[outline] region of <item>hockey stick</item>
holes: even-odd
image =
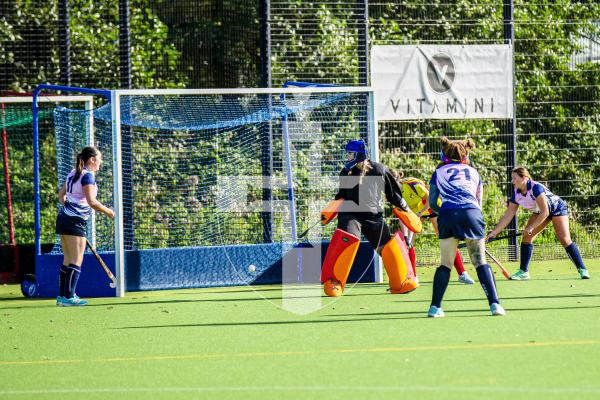
[[[91,252],[92,252],[100,265],[111,280],[111,283],[108,285],[112,288],[116,288],[116,279],[115,277],[106,265],[96,250],[91,244],[87,238],[86,239],[86,243]]]
[[[511,279],[510,275],[508,271],[497,258],[496,258],[486,249],[485,251],[487,256],[491,258],[494,263],[498,265],[498,266],[501,270],[502,273],[506,279],[511,280]]]
[[[502,236],[500,236],[492,238],[488,241],[485,243],[490,243],[498,240],[502,240],[507,239],[519,237],[523,234],[519,232],[518,233]],[[467,246],[467,244],[463,242],[458,245],[458,248],[463,248]]]
[[[298,239],[301,239],[305,237],[310,230],[317,226],[317,225],[321,223],[321,221],[319,221],[312,225],[298,236]]]

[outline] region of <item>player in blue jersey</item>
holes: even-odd
[[[473,140],[452,140],[444,137],[440,140],[442,144],[441,161],[432,176],[430,183],[429,203],[431,208],[438,213],[438,222],[441,256],[441,263],[434,275],[432,300],[428,313],[428,317],[445,317],[441,305],[444,294],[449,282],[451,267],[454,261],[459,240],[465,240],[471,260],[476,269],[479,280],[486,295],[492,315],[505,315],[505,311],[500,304],[497,293],[492,270],[485,257],[485,224],[481,207],[482,203],[483,185],[477,170],[470,166],[468,155],[474,145]],[[441,208],[438,204],[438,196],[442,201]]]
[[[569,221],[567,205],[560,197],[552,193],[548,188],[532,179],[527,169],[523,167],[517,167],[512,170],[512,182],[514,190],[505,213],[497,225],[487,237],[493,238],[507,226],[517,213],[520,206],[534,213],[528,220],[523,232],[521,247],[520,269],[510,277],[514,280],[526,280],[530,279],[528,268],[533,252],[533,240],[551,221],[558,238],[570,258],[576,267],[582,279],[589,279],[590,275],[584,264],[577,246],[571,239],[569,228]]]
[[[76,296],[75,291],[81,270],[82,261],[86,245],[86,222],[92,214],[92,209],[103,213],[111,218],[115,217],[114,211],[104,205],[96,199],[97,189],[94,173],[99,169],[102,162],[102,155],[95,147],[87,146],[77,156],[76,166],[68,175],[65,183],[61,188],[58,194],[59,200],[62,205],[57,217],[56,228],[56,233],[60,235],[62,248],[64,256],[62,265],[59,274],[59,295],[57,299],[57,306],[84,306],[88,302]]]

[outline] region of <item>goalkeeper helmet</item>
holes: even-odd
[[[365,142],[362,140],[350,140],[345,147],[346,155],[345,169],[349,171],[353,168],[359,163],[367,159],[367,150]]]

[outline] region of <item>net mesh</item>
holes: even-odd
[[[12,210],[12,218],[14,225],[14,242],[21,244],[30,244],[34,241],[33,180],[33,150],[32,105],[30,99],[20,98],[2,97],[0,101],[0,134],[5,135],[7,144],[6,148],[7,160],[0,165],[0,202],[1,206],[0,219],[6,223],[0,224],[0,243],[6,244],[11,242],[9,227],[9,206]],[[51,243],[55,241],[54,226],[56,215],[54,204],[55,200],[57,174],[55,149],[53,110],[57,102],[62,102],[68,99],[57,98],[54,102],[40,102],[38,115],[40,142],[40,165],[41,187],[42,192],[48,194],[40,197],[42,219],[44,223],[41,239],[42,243]],[[81,102],[73,101],[67,104],[71,107],[77,107]],[[8,190],[10,190],[11,199],[10,206],[7,201]],[[7,175],[9,185],[5,182]],[[4,170],[8,165],[8,171]]]
[[[318,220],[321,208],[337,191],[338,175],[344,161],[343,147],[348,140],[360,138],[368,142],[369,93],[336,93],[292,94],[180,95],[138,95],[121,97],[123,185],[122,189],[125,250],[137,250],[282,243],[289,248],[293,242],[288,192],[285,144],[287,136],[290,146],[292,179],[297,215],[297,231],[301,232]],[[102,168],[97,174],[100,201],[112,207],[112,144],[110,108],[108,104],[92,112],[62,108],[55,109],[59,182],[63,182],[73,165],[74,155],[88,142],[93,122],[93,141],[104,155]],[[97,247],[104,250],[113,250],[112,221],[99,216],[89,231],[96,234]],[[272,262],[281,257],[280,248],[262,255]],[[320,232],[315,228],[313,238],[330,237],[332,226]],[[217,273],[212,279],[224,284]]]

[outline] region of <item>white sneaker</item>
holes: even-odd
[[[418,276],[415,276],[413,279],[413,281],[417,284],[421,283],[419,281],[419,280]]]
[[[441,307],[439,308],[433,305],[431,305],[428,312],[428,317],[437,318],[445,317],[444,311],[443,311]]]
[[[490,311],[491,309],[492,316],[502,316],[506,315],[506,311],[503,308],[499,303],[492,303],[491,307],[490,305]]]
[[[469,275],[467,271],[465,271],[459,276],[458,281],[459,282],[464,284],[468,284],[470,285],[475,283],[475,282]]]

